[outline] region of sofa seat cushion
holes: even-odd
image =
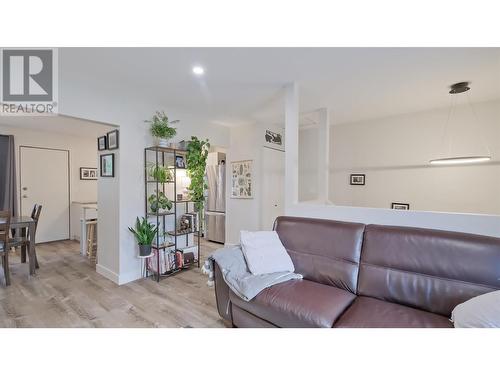
[[[369,297],[357,297],[354,302],[340,318],[335,324],[334,328],[452,328],[453,324],[445,317],[440,315],[385,301]]]
[[[326,327],[331,328],[336,320],[348,307],[357,296],[342,289],[317,283],[307,280],[291,280],[265,289],[249,302],[242,300],[231,291],[230,297],[233,304],[279,327],[298,328]]]

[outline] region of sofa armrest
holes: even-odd
[[[218,312],[223,319],[227,325],[232,326],[233,324],[231,310],[231,304],[229,294],[229,287],[223,279],[222,272],[220,268],[215,261],[213,261],[214,279],[216,300]]]

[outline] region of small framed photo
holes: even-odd
[[[85,167],[80,167],[80,180],[97,180],[97,168]]]
[[[176,168],[186,168],[184,156],[180,155],[176,155],[175,164],[176,162]]]
[[[100,136],[102,137],[98,137],[97,141],[98,147],[98,151],[102,151],[107,149],[107,136]]]
[[[351,174],[350,177],[350,185],[365,185],[365,174]]]
[[[100,176],[103,177],[114,177],[114,154],[103,154],[105,155],[100,155]]]
[[[409,210],[410,208],[410,204],[406,203],[398,203],[394,202],[391,204],[391,208],[393,209],[400,210]]]
[[[118,130],[114,130],[107,133],[107,146],[108,150],[114,150],[119,148],[119,132]]]

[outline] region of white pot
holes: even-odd
[[[163,138],[157,138],[158,146],[163,147],[168,147],[169,143],[168,145],[168,140]]]

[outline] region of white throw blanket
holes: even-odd
[[[233,292],[245,301],[249,301],[266,288],[279,283],[295,279],[302,279],[302,275],[290,272],[280,272],[258,275],[254,275],[249,272],[247,265],[240,246],[233,246],[219,249],[209,256],[202,269],[202,272],[209,275],[209,280],[206,285],[213,286],[213,274],[212,261],[215,261],[221,270],[223,277],[225,281]]]

